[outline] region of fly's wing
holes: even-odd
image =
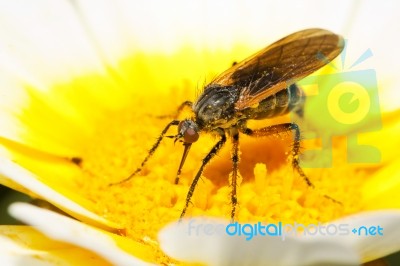
[[[233,66],[221,74],[210,83],[224,86],[235,85],[241,88],[239,99],[235,105],[236,110],[242,110],[248,107],[254,106],[262,100],[274,94],[287,87],[296,81],[304,78],[328,63],[340,54],[344,47],[344,42],[342,37],[324,29],[307,29],[292,34],[279,40],[250,57]]]

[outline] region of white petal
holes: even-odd
[[[120,228],[119,226],[91,212],[48,186],[44,183],[39,181],[40,179],[34,175],[34,174],[5,158],[1,158],[0,163],[0,175],[10,179],[19,185],[27,189],[56,206],[75,217],[87,221],[87,222],[104,229],[112,231]]]
[[[245,236],[229,236],[225,231],[227,223],[225,221],[209,218],[188,219],[180,223],[173,223],[163,229],[159,234],[160,246],[167,254],[177,259],[192,262],[202,262],[212,265],[336,265],[359,265],[360,261],[368,261],[383,257],[400,250],[400,232],[397,227],[400,222],[400,211],[395,210],[391,211],[379,211],[359,214],[326,224],[324,228],[314,234],[294,236],[290,234],[285,236],[255,236],[247,241]],[[355,228],[360,229],[362,225],[376,235],[363,236],[364,228],[356,233],[351,232]],[[382,228],[383,235],[378,235],[378,225]],[[363,232],[359,236],[358,232]]]
[[[28,2],[17,0],[10,2],[4,1],[0,2],[0,16],[2,20],[0,34],[1,41],[0,46],[0,69],[7,70],[38,88],[45,89],[56,78],[70,78],[79,74],[86,70],[103,69],[101,60],[97,53],[95,48],[76,14],[75,10],[69,1],[56,1],[40,0],[33,2]]]
[[[198,49],[210,48],[215,49],[230,49],[236,44],[249,44],[261,48],[277,38],[298,30],[311,27],[319,27],[326,28],[336,31],[340,31],[344,28],[351,10],[352,3],[348,1],[336,1],[334,6],[320,1],[312,1],[304,2],[290,1],[283,3],[271,1],[216,1],[209,0],[200,2],[196,1],[173,0],[171,1],[148,1],[144,2],[128,1],[117,1],[121,17],[120,20],[125,22],[124,28],[128,28],[132,34],[135,41],[135,46],[148,51],[158,51],[171,52],[179,48],[183,45],[188,44]],[[314,13],[310,10],[319,10]]]
[[[15,225],[17,226],[0,226],[0,257],[1,265],[25,266],[26,265],[86,265],[90,263],[97,265],[108,265],[109,262],[86,249],[52,239],[46,238],[48,237],[28,226]]]
[[[347,217],[334,222],[336,224],[349,224],[352,230],[354,228],[366,227],[368,229],[374,227],[377,229],[373,231],[376,235],[370,235],[366,236],[364,228],[361,231],[361,235],[353,233],[349,234],[343,241],[350,243],[353,248],[357,250],[358,254],[363,258],[363,261],[369,261],[383,257],[398,251],[400,251],[400,232],[399,228],[400,220],[400,210],[382,210],[378,211],[365,212]],[[382,228],[382,235],[377,234],[378,226]]]
[[[343,35],[349,40],[348,66],[369,47],[376,56],[361,66],[361,69],[374,68],[379,75],[378,80],[389,78],[390,87],[395,88],[399,82],[395,72],[400,55],[396,47],[398,36],[392,33],[398,31],[399,19],[394,11],[398,8],[398,1],[372,2],[354,2],[342,0],[334,4],[318,1],[299,2],[295,1],[288,1],[283,4],[271,1],[218,1],[189,2],[180,0],[135,2],[122,0],[110,2],[106,1],[76,1],[72,4],[67,1],[53,1],[39,0],[33,3],[18,0],[2,3],[0,7],[0,15],[3,19],[0,34],[0,69],[23,77],[39,87],[43,82],[43,77],[62,76],[79,73],[85,68],[104,70],[103,62],[114,64],[119,58],[129,52],[145,51],[155,51],[172,52],[188,44],[199,49],[230,49],[236,44],[246,44],[260,48],[282,36],[303,28],[316,27],[327,28]],[[396,90],[385,94],[385,100],[390,101]]]
[[[190,2],[181,0],[136,2],[123,0],[110,2],[106,1],[57,1],[39,0],[32,3],[17,0],[0,4],[0,15],[3,19],[0,34],[2,41],[0,45],[0,67],[21,77],[40,88],[45,88],[49,78],[60,77],[67,77],[73,74],[80,73],[85,69],[103,69],[103,63],[107,62],[113,64],[124,55],[141,51],[173,52],[188,44],[199,49],[209,48],[216,49],[229,49],[238,43],[247,43],[259,48],[280,37],[300,29],[311,27],[321,27],[340,32],[346,26],[347,18],[350,14],[352,4],[347,1],[338,1],[333,5],[327,5],[319,1],[311,1],[306,4],[294,1],[283,5],[272,1],[259,2],[225,1],[216,1]],[[319,12],[310,12],[311,8]]]
[[[9,211],[12,216],[22,221],[35,227],[40,232],[53,239],[69,243],[92,251],[116,265],[149,265],[149,264],[140,260],[125,252],[117,246],[113,239],[100,231],[77,221],[47,210],[23,203],[15,203],[10,206]]]
[[[226,222],[215,219],[207,219],[202,218],[198,219],[185,220],[181,223],[173,223],[162,230],[159,236],[160,245],[164,252],[174,258],[191,262],[203,262],[209,265],[268,265],[283,266],[296,265],[300,266],[305,265],[359,265],[359,258],[356,252],[349,247],[346,243],[317,239],[313,241],[287,236],[284,241],[279,237],[255,237],[248,241],[243,237],[233,237],[228,235],[225,231]]]
[[[397,92],[400,82],[398,72],[400,57],[400,51],[397,46],[400,41],[400,36],[394,33],[400,31],[400,19],[397,11],[400,7],[400,3],[394,0],[382,2],[376,1],[368,1],[358,2],[355,6],[353,14],[349,19],[349,26],[344,34],[348,40],[348,45],[345,68],[344,72],[359,71],[370,69],[376,71],[376,75],[380,96],[380,102],[385,103],[380,106],[384,111],[400,108],[399,97]],[[356,66],[350,69],[350,67],[367,49],[371,50],[373,56]]]
[[[45,261],[40,258],[41,255],[45,254],[45,252],[22,247],[8,238],[6,237],[0,236],[0,244],[1,248],[0,255],[0,260],[2,265],[29,265],[36,266],[53,265]]]

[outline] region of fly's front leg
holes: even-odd
[[[222,130],[220,130],[220,134],[221,138],[214,146],[202,161],[202,164],[196,175],[193,180],[186,197],[186,200],[185,205],[182,211],[180,218],[181,219],[183,218],[187,210],[189,204],[194,192],[196,186],[204,170],[204,168],[209,162],[218,152],[223,146],[225,144],[226,140],[225,132]]]
[[[146,163],[152,156],[158,147],[168,130],[171,126],[176,126],[178,125],[180,121],[178,120],[173,120],[165,127],[150,150],[145,158],[142,162],[140,166],[130,175],[126,178],[118,182],[109,184],[109,186],[121,184],[128,181],[138,173],[140,172]]]

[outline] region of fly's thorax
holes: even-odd
[[[206,130],[211,130],[217,128],[228,128],[236,122],[235,111],[235,104],[239,97],[239,89],[235,86],[222,86],[213,84],[206,87],[193,106],[193,110],[196,116],[196,122],[200,128],[204,128]]]

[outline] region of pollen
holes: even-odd
[[[106,114],[103,121],[99,120],[95,134],[89,143],[85,143],[87,151],[82,158],[81,167],[85,177],[77,180],[77,188],[84,197],[96,203],[96,213],[123,226],[126,230],[127,237],[155,247],[153,255],[158,262],[170,262],[157,247],[157,234],[163,226],[178,219],[184,206],[189,187],[201,164],[203,159],[217,141],[215,137],[201,132],[199,142],[194,143],[182,171],[179,184],[173,184],[183,151],[183,146],[166,137],[139,173],[128,181],[120,184],[110,185],[126,178],[139,167],[162,130],[168,124],[176,110],[165,105],[165,112],[159,114],[152,112],[157,104],[149,97],[130,107]],[[305,224],[330,221],[348,214],[358,212],[361,208],[358,198],[360,197],[359,185],[364,177],[363,173],[358,172],[343,161],[343,139],[334,140],[334,167],[321,169],[304,169],[307,175],[316,188],[309,187],[306,182],[292,167],[291,160],[292,134],[284,134],[276,137],[256,138],[240,135],[240,147],[239,178],[237,192],[238,203],[236,220],[240,222],[259,222],[272,223],[276,222],[291,223],[295,222]],[[207,166],[195,190],[185,217],[208,216],[230,219],[231,205],[231,194],[230,175],[232,171],[231,153],[231,145],[229,141],[220,152]],[[176,135],[177,129],[172,127],[166,135]],[[307,143],[309,147],[319,143]]]
[[[50,110],[44,109],[43,102],[32,102],[30,117],[25,114],[24,119],[30,123],[37,117],[43,119],[35,128],[45,129],[52,120],[52,132],[45,136],[47,140],[55,136],[79,152],[73,156],[74,167],[79,167],[81,175],[73,180],[72,190],[95,204],[94,212],[122,226],[127,237],[151,247],[154,253],[145,256],[160,264],[178,263],[162,253],[157,244],[157,233],[168,223],[178,220],[185,205],[189,188],[204,158],[219,139],[210,134],[201,131],[198,141],[193,144],[183,167],[178,185],[174,183],[184,148],[182,144],[168,137],[178,134],[176,127],[171,127],[158,148],[142,168],[141,165],[164,128],[173,118],[179,105],[186,100],[193,100],[192,92],[196,85],[186,81],[178,85],[174,83],[182,73],[186,71],[187,67],[171,72],[171,63],[145,57],[127,60],[138,65],[123,71],[138,80],[131,80],[126,84],[117,84],[120,89],[116,91],[113,83],[96,76],[80,79],[72,84],[64,84],[62,88],[84,87],[78,98],[67,94],[68,99],[81,108],[82,119],[79,125],[86,126],[78,130],[61,123],[57,128],[59,117],[51,111],[57,103],[53,101]],[[239,164],[237,186],[237,203],[235,220],[239,222],[292,223],[313,224],[327,222],[366,209],[361,200],[365,193],[362,185],[377,168],[356,166],[347,161],[347,137],[332,137],[331,164],[325,164],[325,156],[310,158],[324,167],[302,167],[313,186],[308,185],[306,180],[292,166],[293,135],[289,132],[273,136],[256,138],[241,134],[239,138]],[[232,147],[229,136],[227,143],[206,167],[195,189],[185,217],[205,216],[222,218],[229,221],[232,209],[231,198],[232,189],[231,182],[232,170],[231,151]],[[321,149],[321,140],[301,140],[300,165],[307,160],[306,151]],[[289,115],[278,119],[249,122],[249,128],[261,128],[269,125],[290,122]],[[188,66],[187,60],[195,52],[187,51],[173,61],[175,65]],[[158,67],[157,73],[143,72],[144,61],[149,61]],[[95,100],[105,101],[108,107],[97,110],[96,103],[88,105],[89,100]],[[85,90],[92,87],[105,88],[101,94],[96,89],[94,94],[84,94]],[[136,171],[140,166],[142,170],[126,182],[119,183]],[[165,84],[152,83],[147,80],[162,80]],[[132,83],[143,90],[132,90]],[[179,119],[188,118],[188,113],[183,113]],[[125,91],[134,91],[125,97]],[[71,111],[67,114],[71,117],[76,113]],[[198,55],[198,61],[205,57]],[[202,71],[193,69],[193,73]],[[158,78],[159,73],[166,73]],[[119,93],[124,96],[115,97]],[[82,122],[90,120],[90,124]]]

